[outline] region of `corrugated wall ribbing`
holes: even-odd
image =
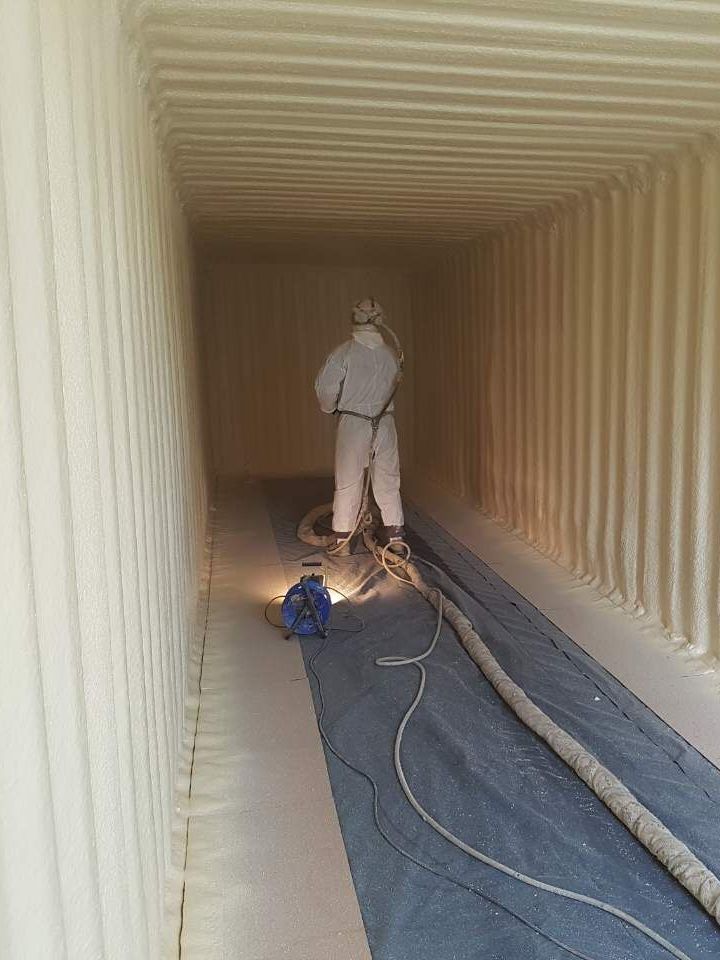
[[[502,232],[485,243],[463,249],[419,283],[417,353],[417,459],[420,470],[480,506],[578,574],[589,577],[615,600],[660,620],[672,635],[688,640],[698,653],[720,655],[719,612],[720,537],[718,439],[720,432],[720,309],[718,301],[718,264],[720,260],[720,156],[711,150],[680,154],[675,162],[588,196],[587,201]]]
[[[320,413],[313,389],[314,379],[326,355],[350,335],[350,312],[353,302],[371,294],[381,302],[409,357],[412,357],[409,278],[403,273],[374,269],[306,266],[240,265],[230,262],[207,263],[203,279],[203,319],[206,329],[209,408],[216,470],[225,474],[286,475],[327,473],[332,470],[335,420]],[[412,429],[411,416],[412,372],[408,365],[407,380],[397,398],[397,417],[403,461],[409,463],[412,457]]]
[[[205,504],[187,229],[162,166],[153,129],[113,4],[83,0],[0,0],[0,29],[0,584],[3,666],[0,672],[0,726],[3,732],[3,759],[0,765],[0,877],[0,955],[9,959],[150,958],[158,954],[174,772],[180,732],[187,650],[194,619]]]
[[[194,226],[207,240],[295,244],[298,249],[354,248],[354,240],[394,246],[413,261],[523,218],[544,204],[573,199],[603,178],[621,174],[627,167],[699,140],[720,123],[720,24],[716,3],[667,0],[481,0],[361,0],[128,0],[128,20],[146,61],[165,139]]]

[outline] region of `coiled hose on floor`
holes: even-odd
[[[418,591],[452,627],[467,652],[496,691],[522,722],[550,746],[643,845],[693,896],[716,921],[720,923],[720,879],[648,809],[634,796],[630,790],[589,751],[543,712],[506,673],[460,609],[437,588],[427,584],[411,556],[410,548],[403,543],[401,556],[378,546],[373,527],[369,524],[363,531],[363,539],[368,550],[388,574]],[[377,664],[383,667],[416,666],[420,673],[420,683],[416,697],[403,718],[396,734],[394,753],[395,769],[405,796],[420,817],[449,842],[473,858],[527,885],[595,908],[616,917],[645,935],[679,960],[690,960],[689,956],[629,913],[598,899],[536,880],[482,853],[454,835],[421,806],[412,791],[403,770],[401,747],[405,729],[424,694],[426,674],[422,661],[432,653],[439,635],[439,629],[427,650],[417,658],[384,657]],[[298,538],[315,546],[324,546],[327,539],[314,533],[314,523],[332,510],[331,504],[316,508],[304,517],[298,528]],[[433,564],[418,558],[420,562],[442,574]]]

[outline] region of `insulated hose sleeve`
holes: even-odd
[[[506,673],[475,631],[471,623],[453,602],[442,594],[443,615],[456,632],[463,646],[499,695],[525,725],[545,741],[562,760],[576,773],[627,828],[667,869],[693,896],[716,921],[720,923],[720,879],[648,809],[641,803],[627,787],[590,752],[544,713]],[[426,583],[415,565],[408,561],[403,568],[418,591],[434,606],[437,591]]]
[[[314,525],[321,517],[332,515],[333,509],[333,504],[329,503],[315,508],[308,512],[300,522],[297,532],[298,538],[303,542],[313,546],[322,547],[326,547],[335,542],[335,536],[331,535],[321,535],[314,532]]]
[[[389,575],[421,592],[437,610],[438,618],[436,630],[430,645],[424,653],[412,658],[386,657],[376,661],[376,665],[390,667],[415,665],[420,673],[420,681],[415,698],[403,716],[397,731],[394,744],[394,763],[397,776],[406,798],[417,814],[436,832],[454,846],[474,859],[526,885],[558,896],[565,899],[585,904],[615,917],[640,932],[679,960],[692,960],[686,953],[637,918],[623,910],[597,898],[544,882],[521,872],[493,858],[470,845],[454,834],[433,817],[419,802],[413,792],[405,774],[402,762],[402,746],[405,729],[424,696],[427,674],[422,661],[429,657],[438,642],[443,617],[449,620],[445,606],[446,600],[440,589],[427,587],[416,569],[410,571],[410,549],[407,544],[402,544],[406,554],[405,559],[393,555],[392,559],[388,557],[389,545],[380,550],[373,546],[374,556]],[[413,577],[414,571],[428,592],[424,592]],[[366,542],[371,545],[372,535],[369,531],[366,535]],[[439,569],[427,561],[421,561],[440,573]],[[403,578],[396,572],[398,567],[408,576]],[[456,607],[460,616],[465,617]]]

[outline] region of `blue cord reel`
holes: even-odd
[[[320,576],[310,575],[303,578],[289,589],[283,601],[281,609],[282,618],[289,635],[309,636],[313,635],[326,636],[332,605],[331,597]]]

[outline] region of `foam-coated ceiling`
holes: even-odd
[[[503,0],[499,2],[432,0],[129,0],[126,19],[145,67],[167,152],[196,234],[208,241],[291,244],[311,239],[330,248],[339,237],[417,251],[467,240],[541,207],[576,195],[599,181],[640,169],[653,156],[716,132],[720,118],[720,3],[656,0]]]

